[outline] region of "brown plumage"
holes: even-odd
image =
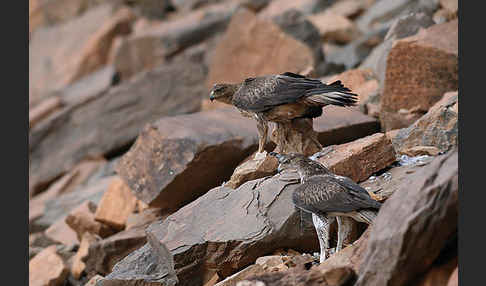
[[[376,215],[381,203],[373,200],[366,190],[347,177],[337,175],[328,170],[325,166],[300,154],[279,154],[272,152],[270,154],[277,157],[279,161],[278,173],[287,170],[293,170],[297,171],[301,179],[301,185],[297,187],[292,196],[292,200],[296,207],[304,211],[312,213],[315,227],[318,234],[321,246],[321,262],[325,260],[328,243],[328,236],[329,226],[335,216],[338,221],[338,239],[337,252],[342,248],[342,243],[350,231],[350,218],[364,223],[371,224]]]
[[[299,118],[314,118],[322,115],[322,108],[327,105],[348,106],[356,105],[357,99],[357,95],[352,93],[348,88],[344,87],[340,81],[336,81],[328,85],[323,83],[317,79],[311,79],[295,73],[286,72],[282,74],[248,78],[241,83],[233,84],[215,84],[211,90],[210,95],[210,100],[216,100],[233,105],[238,108],[243,115],[249,117],[256,119],[260,138],[258,152],[263,152],[263,148],[265,143],[268,129],[268,121],[277,122],[287,122]]]

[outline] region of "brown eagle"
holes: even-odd
[[[357,100],[357,95],[352,93],[348,88],[344,87],[339,80],[328,85],[323,83],[317,79],[312,79],[298,74],[286,72],[282,74],[248,78],[241,83],[232,84],[224,83],[215,84],[210,91],[210,101],[215,100],[233,105],[238,108],[243,115],[247,117],[254,118],[257,122],[257,126],[259,134],[259,144],[258,153],[262,153],[266,142],[268,129],[268,121],[277,122],[287,122],[297,118],[315,118],[322,115],[322,107],[329,105],[346,106],[351,106],[356,104]]]
[[[270,151],[270,155],[275,156],[279,162],[278,171],[279,173],[285,170],[296,170],[300,177],[300,181],[301,185],[296,189],[292,195],[292,199],[295,206],[304,211],[311,213],[320,244],[321,249],[320,262],[324,261],[327,255],[329,236],[329,227],[335,217],[338,223],[338,240],[336,248],[336,253],[342,249],[343,242],[351,230],[351,219],[369,224],[374,220],[381,205],[381,203],[373,199],[365,189],[347,177],[334,174],[323,165],[301,154],[280,154]]]

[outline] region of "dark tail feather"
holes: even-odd
[[[371,224],[376,217],[377,216],[377,212],[373,210],[361,210],[357,212],[357,214],[361,221],[367,223],[367,224]]]
[[[316,105],[323,106],[327,105],[348,106],[352,106],[356,105],[357,101],[357,94],[352,93],[350,89],[343,86],[339,80],[328,85],[322,84],[322,86],[308,90],[305,95],[305,101],[312,105]]]

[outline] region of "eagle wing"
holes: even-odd
[[[246,79],[241,86],[233,96],[232,104],[241,109],[253,112],[263,112],[279,105],[295,102],[303,97],[326,93],[331,93],[336,91],[349,92],[350,90],[344,87],[339,80],[329,85],[324,84],[320,80],[307,78],[297,74],[287,72],[282,74],[264,77]],[[329,104],[340,104],[339,100],[335,100],[335,103],[331,97]]]
[[[296,206],[300,208],[314,213],[323,212],[349,212],[362,209],[367,209],[371,208],[376,209],[380,207],[380,203],[372,199],[366,191],[360,187],[356,189],[356,186],[350,185],[346,180],[342,181],[339,177],[328,175],[316,176],[310,178],[296,189],[293,194],[293,201]]]

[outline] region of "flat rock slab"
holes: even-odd
[[[359,277],[356,285],[408,285],[430,267],[448,241],[457,234],[458,198],[459,194],[458,175],[458,151],[452,151],[437,157],[420,171],[411,175],[411,182],[398,189],[382,206],[374,222],[359,271]]]
[[[191,201],[229,178],[236,165],[257,148],[257,135],[255,122],[241,116],[234,108],[227,108],[180,116],[166,117],[146,126],[141,132],[137,140],[130,150],[122,157],[117,167],[117,171],[134,193],[137,198],[153,207],[175,209]]]
[[[202,66],[186,59],[182,59],[146,72],[142,72],[128,81],[112,88],[106,92],[83,104],[77,106],[62,115],[54,129],[50,128],[48,133],[29,151],[29,189],[35,189],[69,170],[77,163],[87,157],[99,156],[124,147],[133,142],[144,125],[163,116],[170,116],[197,111],[200,107],[200,99],[208,92],[204,85],[205,72]]]
[[[444,152],[458,145],[458,118],[459,120],[458,107],[459,103],[458,98],[458,91],[445,93],[442,99],[438,102],[423,116],[407,128],[398,129],[394,136],[391,136],[392,143],[397,153],[407,153],[419,146],[434,147],[440,151]]]
[[[325,148],[321,151],[324,155],[317,160],[326,166],[333,172],[339,175],[346,176],[357,182],[364,181],[372,174],[381,170],[389,166],[396,161],[396,156],[390,139],[383,133],[378,133],[347,143],[339,145],[329,146]]]
[[[152,235],[169,249],[174,257],[175,270],[180,281],[178,285],[204,285],[216,272],[223,279],[250,264],[255,262],[257,258],[280,248],[289,248],[308,252],[318,250],[318,241],[309,216],[301,216],[300,212],[294,208],[291,198],[292,193],[298,185],[294,183],[279,181],[279,174],[271,178],[250,181],[235,189],[224,187],[216,187],[195,201],[180,209],[163,221],[154,223],[147,228],[147,234]],[[149,253],[144,254],[144,249],[140,250],[118,263],[126,269],[141,269],[136,274],[132,270],[132,275],[145,274],[142,270],[147,268],[145,262]],[[123,275],[123,272],[112,272],[112,276]],[[206,215],[197,215],[202,213]]]
[[[436,102],[440,100],[445,92],[458,89],[458,19],[446,23],[432,26],[412,36],[395,41],[387,58],[384,88],[381,100],[381,109],[380,120],[385,131],[400,128],[407,127],[427,112]]]

